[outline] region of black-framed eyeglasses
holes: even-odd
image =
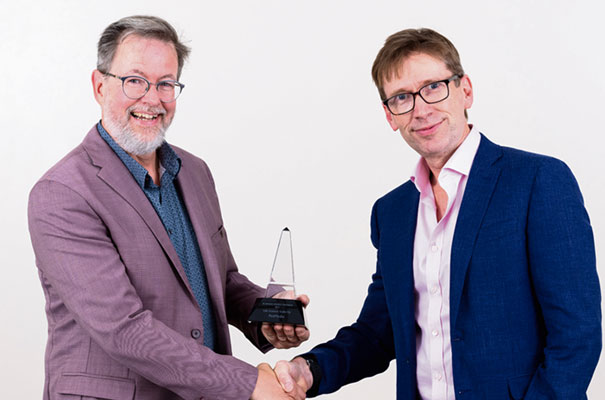
[[[175,80],[163,80],[156,83],[153,83],[142,77],[134,75],[122,77],[106,72],[101,72],[105,75],[119,79],[122,81],[122,88],[125,95],[129,98],[134,100],[142,98],[148,92],[151,85],[155,86],[160,100],[165,103],[172,102],[176,100],[181,93],[185,85]]]
[[[461,78],[461,76],[456,74],[449,78],[442,80],[430,83],[420,88],[417,92],[411,93],[399,93],[383,101],[383,103],[393,115],[401,115],[411,112],[415,106],[416,95],[418,95],[428,104],[434,104],[445,100],[449,95],[449,84],[450,82]]]

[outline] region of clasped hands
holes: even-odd
[[[284,361],[277,362],[274,370],[266,363],[258,364],[258,379],[250,400],[291,399],[306,399],[306,391],[312,386],[312,376],[304,359],[298,357],[290,362]],[[295,326],[288,324],[277,324],[263,323],[261,330],[266,339],[277,349],[286,349],[298,346],[309,338],[310,334],[308,329],[303,326]],[[283,291],[272,297],[291,299],[295,298],[294,291]],[[302,301],[304,308],[310,303],[307,295],[300,295],[296,299]]]
[[[301,400],[306,398],[306,391],[312,386],[313,380],[311,372],[305,360],[299,356],[290,361],[278,361],[272,370],[269,364],[263,363],[258,365],[259,375],[255,389],[251,396],[251,400],[290,399]]]

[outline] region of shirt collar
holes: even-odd
[[[441,171],[454,171],[461,175],[468,176],[475,156],[480,143],[480,136],[479,131],[475,127],[471,125],[471,131],[460,146],[456,150],[445,164]],[[428,166],[423,157],[420,157],[410,178],[421,194],[430,184],[429,179],[430,175]]]
[[[153,183],[152,179],[145,168],[141,165],[124,150],[120,147],[104,128],[99,120],[97,127],[101,137],[105,140],[131,173],[140,187],[144,189],[148,185]],[[160,163],[160,171],[162,176],[164,172],[169,173],[173,180],[179,173],[181,165],[181,160],[176,153],[168,143],[164,141],[158,150],[158,155]]]

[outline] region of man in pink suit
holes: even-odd
[[[261,351],[297,346],[310,336],[305,327],[251,324],[246,321],[255,299],[266,292],[239,273],[230,251],[211,174],[204,161],[164,141],[164,135],[175,113],[176,99],[184,87],[178,80],[189,49],[181,43],[173,27],[157,17],[135,16],[121,19],[106,28],[98,43],[98,66],[92,75],[94,95],[102,110],[102,120],[89,131],[83,142],[54,166],[33,187],[29,203],[29,227],[46,303],[49,332],[45,361],[44,399],[246,399],[287,398],[267,364],[255,367],[232,357],[227,323],[237,326]],[[283,298],[291,293],[269,293]],[[306,305],[309,299],[304,295],[299,297]]]

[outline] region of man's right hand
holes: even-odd
[[[257,366],[258,372],[258,379],[254,390],[251,396],[251,400],[288,399],[302,400],[306,398],[306,391],[296,385],[287,394],[283,389],[278,381],[274,372],[271,368],[269,364],[263,363]]]
[[[306,391],[313,385],[313,377],[309,367],[307,364],[306,360],[301,357],[296,357],[291,361],[278,361],[274,368],[275,373],[284,391],[289,394],[301,391],[306,394]]]

